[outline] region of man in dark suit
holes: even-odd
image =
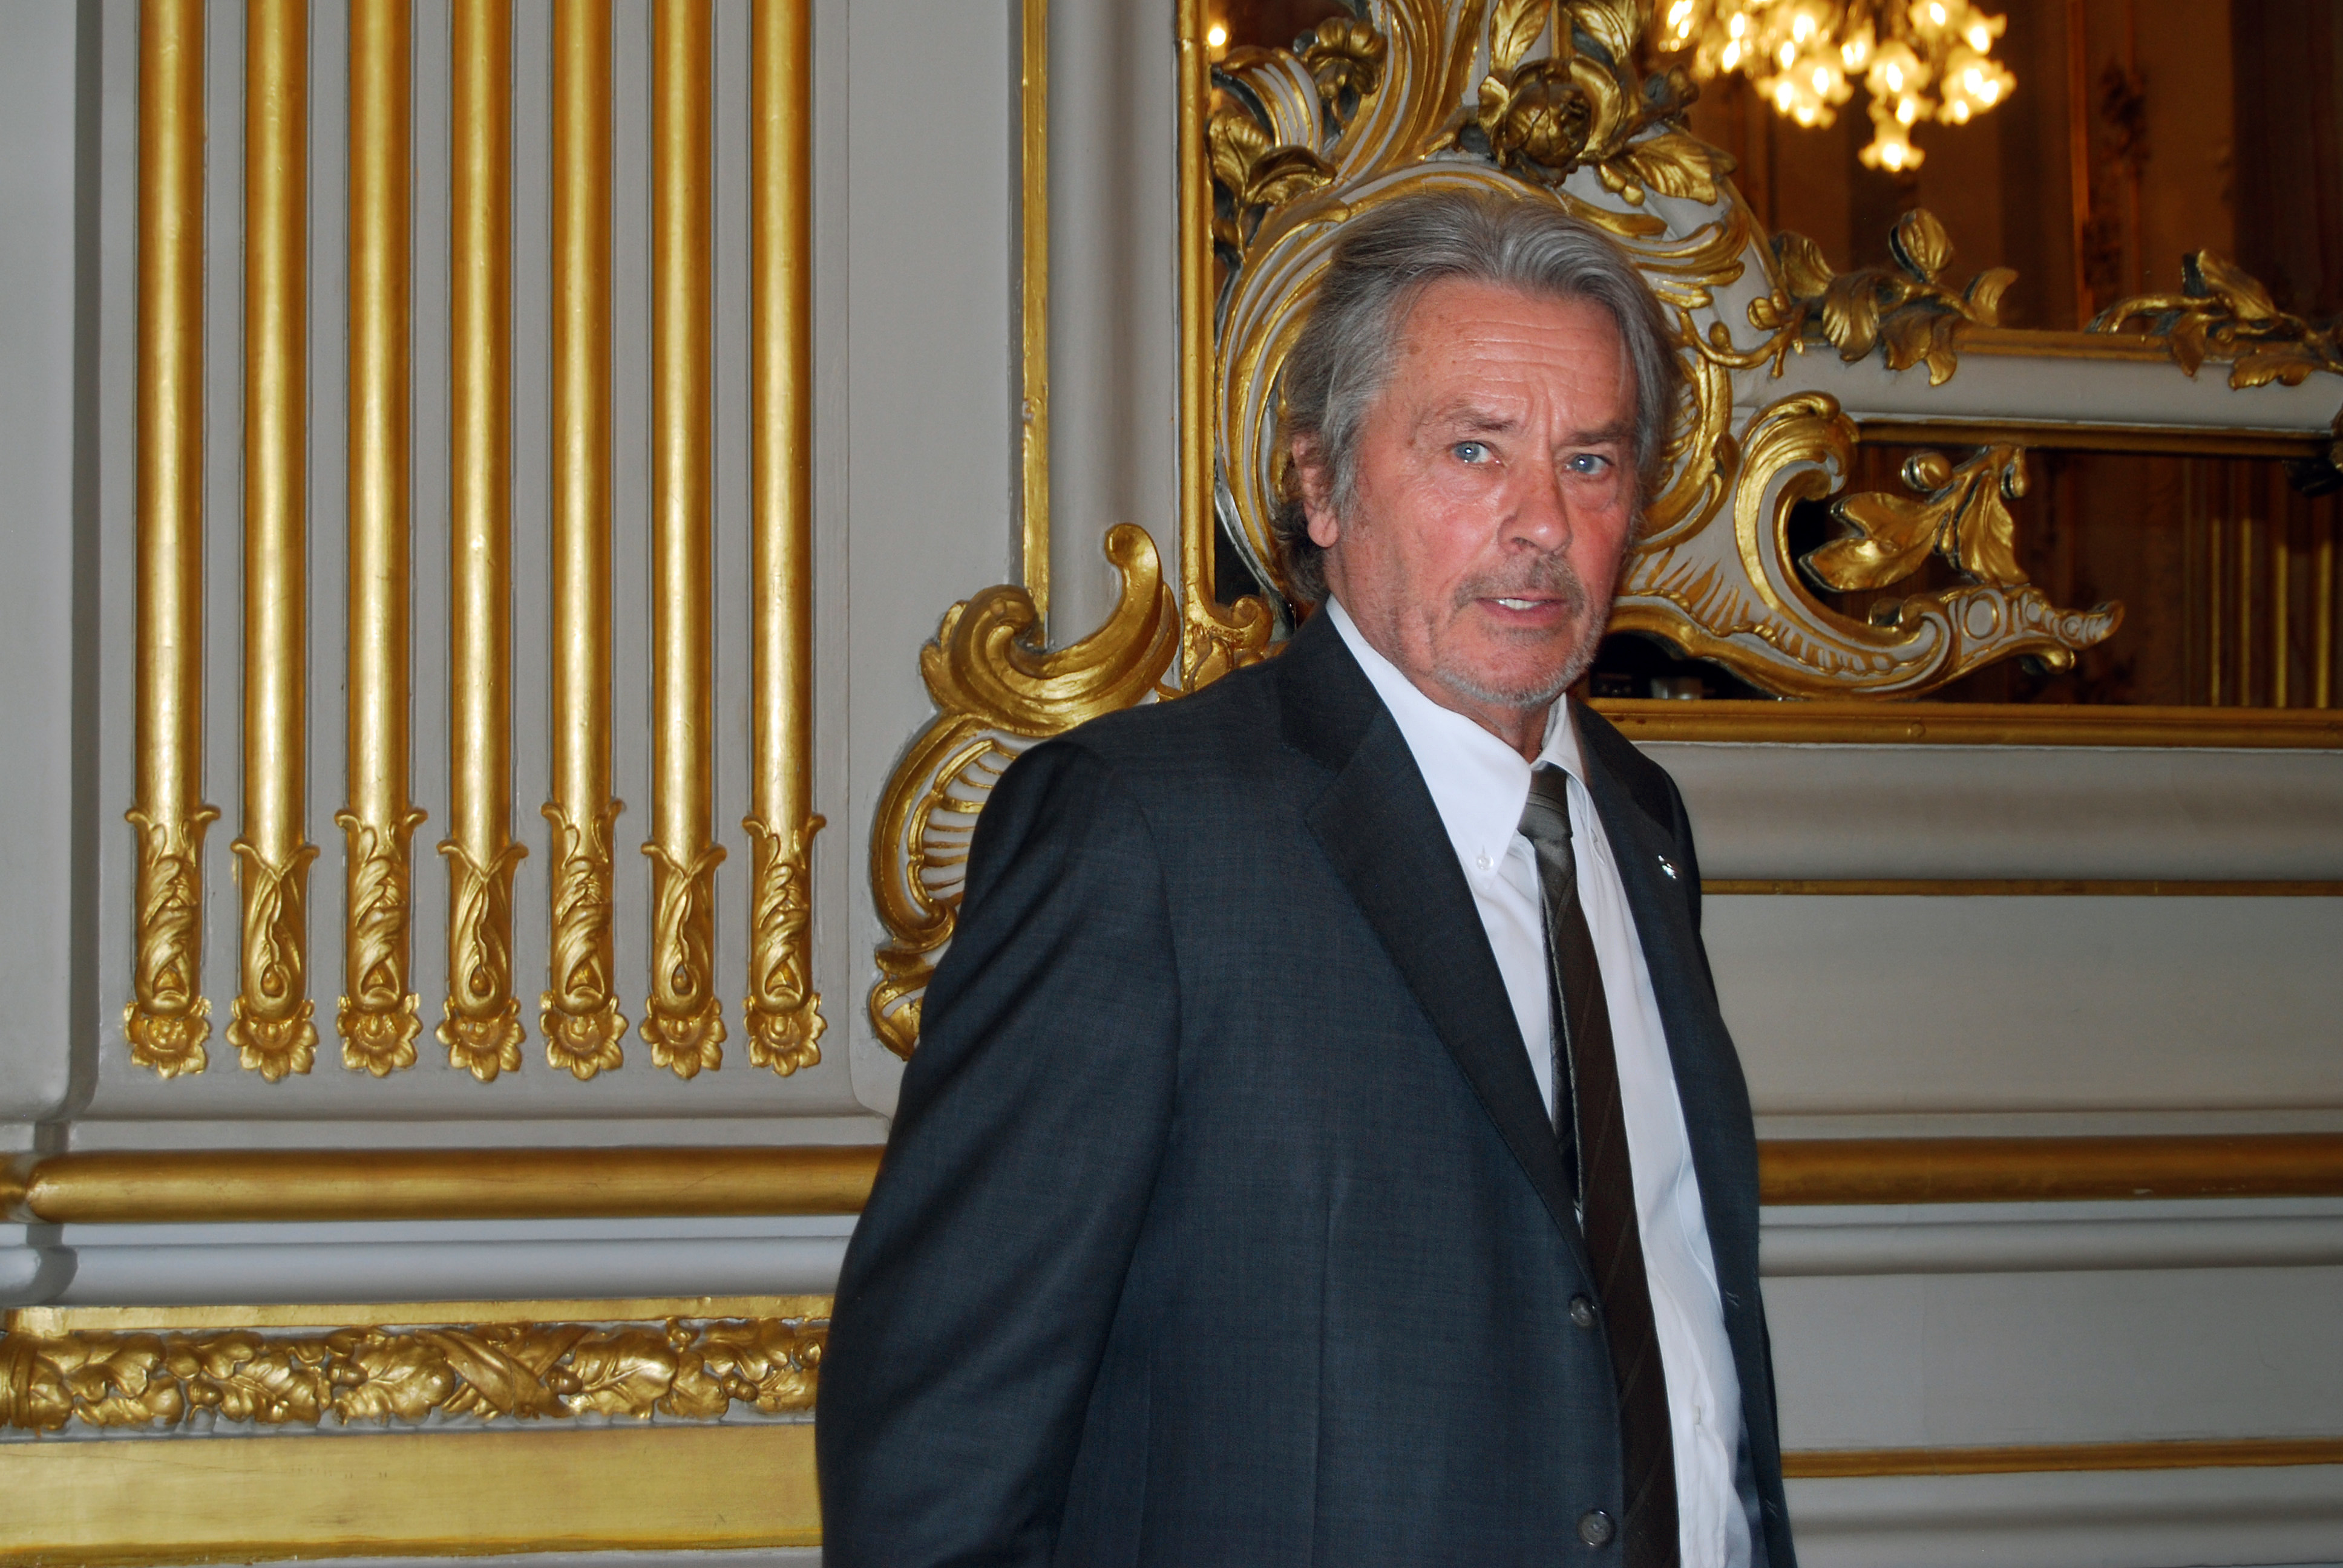
[[[1001,779],[976,831],[957,937],[930,984],[886,1161],[846,1261],[822,1373],[818,1437],[829,1560],[839,1564],[1663,1564],[1793,1567],[1757,1265],[1757,1171],[1748,1101],[1698,935],[1700,880],[1685,812],[1669,778],[1564,693],[1591,663],[1639,503],[1655,476],[1677,381],[1658,307],[1615,246],[1546,203],[1448,192],[1396,196],[1351,221],[1283,378],[1296,488],[1278,531],[1296,597],[1323,602],[1277,658],[1184,699],[1103,719],[1030,752]]]

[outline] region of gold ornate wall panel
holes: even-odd
[[[890,778],[870,842],[873,897],[887,929],[868,1010],[880,1040],[903,1056],[915,1046],[920,992],[950,937],[969,839],[992,782],[1020,750],[1110,705],[1174,696],[1272,653],[1289,610],[1262,597],[1220,601],[1216,551],[1232,548],[1257,584],[1282,588],[1269,524],[1287,479],[1277,439],[1279,377],[1344,220],[1412,189],[1464,186],[1550,201],[1607,231],[1637,261],[1672,321],[1688,382],[1658,486],[1624,572],[1613,628],[1651,633],[1775,697],[1849,700],[1921,696],[1985,667],[2024,657],[2057,669],[2117,631],[2123,605],[2060,606],[2022,566],[2014,507],[2031,483],[2027,447],[2059,438],[2037,416],[2016,424],[1957,377],[1969,349],[2039,359],[2046,375],[2079,362],[2166,377],[2124,338],[1999,331],[1998,303],[2016,274],[1991,265],[1960,278],[1949,234],[1925,210],[1906,214],[1887,237],[1890,263],[1836,274],[1802,236],[1765,234],[1733,186],[1733,160],[1684,128],[1692,85],[1679,70],[1643,71],[1652,7],[1642,0],[1365,0],[1285,49],[1234,45],[1215,59],[1202,0],[1177,0],[1181,480],[1176,657],[1160,647],[1161,566],[1154,541],[1125,523],[1107,536],[1124,596],[1108,624],[1077,641],[1042,618],[1048,483],[1030,423],[1046,406],[1046,221],[1036,140],[1046,135],[1046,41],[1027,5],[1023,65],[1026,583],[990,589],[950,610],[920,666],[939,710]],[[2250,280],[2211,257],[2193,263],[2187,297],[2126,302],[2097,326],[2158,334],[2188,374],[2207,354],[2233,360],[2238,390],[2338,369],[2331,338],[2276,310]],[[1848,491],[1861,423],[1827,383],[1868,398],[1882,374],[1913,377],[1936,398],[1912,428],[1986,433],[1968,454],[1917,453],[1891,489]],[[2304,447],[2298,412],[2218,414],[2175,435],[2157,417],[2126,416],[2121,397],[2091,413],[2085,441],[2219,442],[2232,424],[2247,439]],[[2077,729],[2048,709],[1989,715],[1994,734],[2055,743]],[[1793,514],[1802,502],[1826,502],[1837,533],[1817,548],[1793,541]],[[2221,735],[2293,743],[2303,726],[2227,721]],[[1742,704],[1741,729],[1798,722],[1792,706]],[[1875,596],[1861,618],[1833,608],[1825,593]]]
[[[123,1036],[133,1062],[165,1079],[205,1072],[213,1002],[255,1084],[300,1085],[327,1043],[357,1080],[411,1084],[427,1017],[452,1070],[485,1085],[524,1069],[532,1015],[548,1068],[581,1082],[625,1065],[624,952],[646,954],[640,1029],[651,1062],[685,1079],[722,1067],[721,954],[747,954],[749,1059],[784,1076],[820,1062],[823,1018],[811,975],[811,683],[810,24],[808,0],[568,0],[534,13],[508,0],[251,2],[234,11],[164,2],[139,11],[135,691],[129,817],[136,842]],[[206,469],[217,509],[224,448],[205,449],[206,421],[239,432],[240,570],[206,577]],[[206,850],[206,713],[235,716],[241,758],[215,786],[238,819],[232,851]],[[237,886],[232,990],[206,984],[204,931],[223,859]],[[206,192],[206,130],[237,82],[237,163]],[[616,855],[622,778],[647,784],[644,857]],[[232,405],[204,405],[206,334],[239,355]],[[546,779],[543,839],[514,826],[519,777]],[[236,617],[242,642],[205,660],[206,598]],[[749,874],[729,900],[719,895],[729,807]],[[734,324],[749,342],[749,375],[725,381],[719,343]],[[523,1010],[518,953],[546,953],[539,1006]],[[337,901],[310,885],[322,840],[338,846]],[[412,837],[428,817],[446,822],[437,855],[415,865]],[[234,317],[204,293],[224,266],[239,279]],[[516,178],[547,229],[517,235]],[[321,1009],[317,975],[339,972],[338,1003]],[[649,472],[639,515],[628,483],[639,451]],[[648,889],[639,920],[624,877]]]

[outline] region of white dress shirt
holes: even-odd
[[[1683,1114],[1651,978],[1607,838],[1588,791],[1577,738],[1565,699],[1552,705],[1541,760],[1565,771],[1579,892],[1608,999],[1643,1251],[1668,1395],[1676,1472],[1682,1561],[1686,1568],[1747,1568],[1752,1555],[1749,1525],[1735,1485],[1741,1422],[1740,1392]],[[1426,784],[1473,895],[1545,1104],[1554,1105],[1554,1067],[1543,901],[1534,851],[1517,829],[1529,794],[1532,767],[1514,749],[1470,719],[1433,701],[1366,641],[1340,603],[1330,598],[1324,608],[1397,723]]]

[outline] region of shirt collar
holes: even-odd
[[[1528,796],[1532,768],[1516,750],[1475,721],[1434,701],[1369,643],[1338,599],[1329,597],[1323,608],[1403,733],[1457,854],[1469,872],[1489,873],[1503,857],[1516,832]],[[1584,786],[1584,763],[1566,698],[1551,705],[1540,762],[1556,765]]]

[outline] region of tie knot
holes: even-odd
[[[1529,792],[1518,829],[1540,852],[1568,854],[1572,836],[1567,797],[1568,774],[1560,768],[1547,762],[1534,768]]]

